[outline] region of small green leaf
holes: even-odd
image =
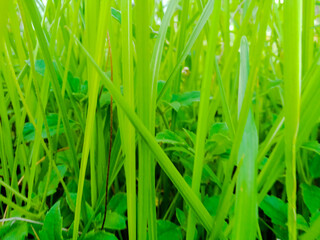
[[[271,196],[267,195],[262,202],[261,201],[260,207],[267,216],[271,218],[271,221],[275,224],[277,224],[283,226],[287,223],[287,210],[288,212],[287,204],[285,203],[280,199],[274,196]]]
[[[84,239],[85,240],[117,240],[117,237],[115,235],[108,232],[105,232],[100,231],[96,232],[92,232],[88,233]]]
[[[305,149],[307,149],[316,153],[319,155],[320,155],[320,143],[317,141],[312,141],[304,143],[301,147]]]
[[[112,7],[111,8],[111,14],[114,19],[116,19],[121,25],[121,12],[118,10]]]
[[[127,208],[127,197],[125,193],[118,193],[112,197],[108,204],[108,209],[109,209],[122,215],[126,212]]]
[[[114,230],[121,230],[126,229],[126,221],[125,217],[116,212],[114,212],[108,211],[107,214],[105,223],[104,228]]]
[[[218,207],[220,197],[215,195],[215,196],[210,197],[207,195],[206,195],[203,200],[203,203],[206,208],[211,215],[214,216],[216,215]]]
[[[192,132],[186,129],[183,129],[191,141],[194,146],[196,142],[196,137],[195,133]]]
[[[309,229],[309,226],[307,222],[303,216],[299,214],[297,214],[297,229],[301,230],[306,231]]]
[[[173,102],[168,103],[166,102],[169,106],[173,107],[171,108],[174,109],[177,113],[181,107],[181,104],[179,102],[175,101]]]
[[[320,166],[320,155],[315,155],[314,157],[309,159],[308,161],[310,174],[312,177],[313,178],[319,178],[320,176],[320,170],[319,172]]]
[[[101,95],[99,105],[100,103],[100,107],[102,108],[110,105],[111,100],[111,96],[109,92],[103,92]]]
[[[35,71],[42,76],[44,76],[45,70],[45,64],[44,60],[36,60],[35,65]],[[30,61],[31,60],[26,60],[26,63],[30,66],[31,66]]]
[[[58,114],[49,114],[46,118],[48,123],[50,136],[52,136],[56,135],[58,131],[57,132],[58,118]],[[27,122],[28,123],[25,123],[23,131],[24,140],[27,142],[33,141],[35,138],[35,129],[33,125],[31,123]],[[62,121],[60,124],[59,134],[61,134],[65,132],[65,131]],[[43,125],[42,132],[42,137],[44,138],[48,138],[47,133]],[[75,122],[73,120],[69,120],[71,127],[73,127],[75,126]]]
[[[50,176],[50,180],[47,193],[47,196],[51,195],[55,193],[59,183],[59,179],[56,172],[54,171],[52,171]],[[38,191],[39,193],[43,193],[44,192],[47,179],[48,173],[47,173],[43,179],[39,184]],[[64,165],[61,165],[57,166],[58,169],[62,178],[63,178],[67,170],[67,167]]]
[[[70,73],[72,72],[68,72],[68,76],[67,79],[69,83],[71,90],[74,93],[80,93],[81,86],[80,83],[80,79],[76,77],[75,77]]]
[[[229,129],[228,128],[227,124],[224,122],[221,123],[214,123],[211,127],[209,131],[209,137],[210,139],[213,135],[218,134],[226,135],[227,137]]]
[[[62,219],[60,211],[60,201],[59,201],[53,205],[46,215],[42,229],[39,234],[41,240],[62,240]]]
[[[66,197],[66,200],[69,207],[72,212],[76,211],[75,210],[76,203],[77,193],[70,193],[71,200],[73,204],[73,207],[72,204],[70,202],[69,198]]]
[[[320,208],[320,188],[315,186],[314,185],[310,186],[306,184],[302,184],[301,186],[303,199],[311,214],[312,214],[319,210]]]
[[[187,143],[182,138],[175,133],[169,130],[164,130],[166,131],[161,132],[156,135],[156,139],[158,142],[170,144],[177,144],[184,145]]]
[[[85,95],[86,95],[88,91],[88,81],[84,81],[85,82],[81,85],[80,92]]]
[[[215,155],[219,155],[224,153],[227,152],[228,149],[231,149],[232,142],[231,142],[230,138],[224,135],[220,134],[215,134],[208,139],[205,144],[205,150],[211,154]]]
[[[182,234],[181,230],[178,226],[171,222],[169,221],[159,220],[158,219],[157,224],[158,240],[177,240],[182,239]]]
[[[193,104],[195,102],[199,102],[200,100],[200,92],[198,91],[193,91],[191,92],[187,92],[180,94],[173,94],[172,96],[171,103],[173,102],[177,102],[181,104],[181,106],[189,106]]]
[[[159,95],[166,82],[162,80],[159,80],[157,83],[157,96]],[[163,101],[170,102],[170,88],[169,90],[165,92],[162,98]]]
[[[27,223],[23,222],[9,222],[4,225],[0,227],[0,239],[3,240],[23,240],[28,234],[28,227]]]
[[[178,220],[179,224],[180,222],[181,227],[185,228],[187,223],[186,220],[186,216],[184,212],[178,208],[176,208],[176,216]]]

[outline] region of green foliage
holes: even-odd
[[[117,240],[117,239],[113,234],[106,232],[98,231],[100,232],[92,232],[88,233],[86,237],[85,236],[84,240]]]
[[[39,234],[40,234],[41,239],[48,240],[59,240],[63,239],[62,236],[62,219],[60,211],[60,202],[56,202],[50,209],[46,215],[44,220],[44,224]]]
[[[0,228],[0,235],[1,239],[6,240],[21,240],[25,239],[28,234],[28,227],[27,223],[13,222],[15,223],[10,222],[8,223],[7,223]]]
[[[301,240],[320,239],[320,140],[319,136],[320,100],[319,5],[317,1],[286,0],[282,1],[176,0],[145,1],[69,0],[26,0],[8,1],[2,0],[0,13],[0,239],[127,239],[131,240],[182,239],[194,240],[201,239],[276,239]],[[102,226],[105,210],[106,220]]]
[[[159,240],[163,240],[167,239],[168,240],[172,240],[176,239],[179,240],[183,239],[182,236],[181,229],[176,225],[169,221],[158,220],[157,223],[158,236],[157,236]]]

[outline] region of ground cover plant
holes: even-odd
[[[320,103],[319,1],[312,0],[245,0],[241,1],[219,0],[134,0],[1,0],[0,25],[0,239],[103,239],[158,240],[195,239],[320,239],[320,133],[319,129]]]

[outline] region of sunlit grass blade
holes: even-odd
[[[136,145],[135,130],[130,122],[119,109],[120,116],[123,117],[119,121],[123,130],[120,130],[124,151],[126,154],[125,164],[126,178],[127,204],[128,210],[128,231],[129,239],[136,239],[136,200]],[[135,110],[134,91],[133,64],[132,31],[132,7],[130,2],[126,0],[121,0],[122,20],[122,44],[123,48],[122,53],[122,60],[123,66],[122,71],[122,75],[124,91],[124,97],[130,105],[131,109]]]
[[[253,115],[252,107],[249,112],[238,155],[238,162],[243,156],[243,164],[240,170],[236,186],[235,214],[234,219],[235,222],[233,232],[233,239],[256,239],[256,228],[254,227],[257,223],[257,197],[256,174],[257,176],[256,158],[258,151],[258,136]],[[246,37],[243,37],[241,42],[240,53],[240,72],[238,102],[238,115],[240,114],[249,74],[249,49]]]
[[[205,153],[205,141],[207,134],[207,121],[208,119],[207,114],[209,106],[210,94],[210,88],[212,81],[212,75],[214,67],[212,59],[215,59],[216,48],[219,30],[219,24],[221,8],[221,0],[216,0],[214,3],[214,7],[213,12],[211,16],[211,25],[210,34],[208,40],[208,51],[206,57],[204,78],[201,87],[200,97],[199,116],[197,130],[195,149],[195,153],[193,169],[192,182],[192,189],[196,195],[199,195],[201,179],[202,177],[203,165]],[[196,227],[196,220],[194,212],[190,208],[188,215],[188,221],[187,234],[186,238],[190,240],[194,239]]]
[[[93,130],[95,119],[96,110],[98,93],[100,84],[100,80],[93,66],[88,63],[89,70],[88,73],[91,80],[89,84],[89,96],[88,113],[86,122],[86,126],[82,153],[79,179],[77,195],[77,199],[75,213],[73,235],[73,239],[77,239],[79,226],[80,222],[80,215],[82,203],[83,193],[83,189],[87,164],[90,147],[93,136]],[[92,2],[88,3],[87,8],[86,17],[90,19],[94,22],[99,22],[97,29],[94,25],[88,25],[88,34],[94,34],[88,36],[87,41],[93,45],[90,50],[94,55],[97,63],[101,65],[104,59],[104,52],[103,50],[106,43],[105,39],[107,35],[107,19],[104,13],[109,5],[107,1],[104,1],[99,4]]]
[[[289,239],[293,240],[297,239],[296,218],[296,189],[297,185],[296,174],[296,144],[300,118],[300,108],[301,64],[301,35],[302,13],[302,0],[286,1],[284,4],[284,39],[283,43],[284,53],[284,105],[285,127],[285,150],[286,172],[286,189],[288,201],[288,223]]]
[[[314,51],[314,27],[315,5],[315,1],[303,1],[303,6],[302,25],[303,23],[302,30],[302,76],[305,76],[305,74],[308,70],[312,63]]]
[[[136,85],[137,113],[145,127],[149,130],[151,134],[154,132],[152,123],[151,122],[151,110],[155,109],[152,105],[152,84],[150,64],[151,56],[151,43],[149,35],[149,23],[151,8],[152,7],[151,2],[140,0],[136,2],[136,24],[137,28],[136,33],[136,52],[137,56],[136,63],[136,72],[137,70]],[[150,240],[157,238],[156,212],[155,199],[155,162],[153,159],[152,154],[145,141],[143,138],[139,137],[138,142],[138,149],[139,155],[138,162],[139,166],[138,185],[138,239],[145,240],[147,235],[147,225],[148,227],[148,236]]]

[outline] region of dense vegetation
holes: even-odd
[[[305,240],[320,239],[320,133],[319,129],[320,101],[319,3],[314,0],[246,0],[240,1],[218,0],[137,0],[133,2],[126,0],[1,0],[0,23],[0,239],[111,239],[167,240],[186,239],[300,239]]]

